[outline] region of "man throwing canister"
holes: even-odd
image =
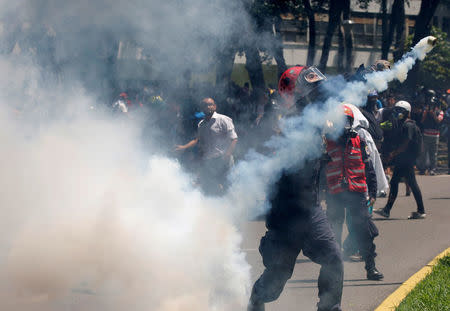
[[[271,208],[266,216],[266,225],[267,231],[261,240],[259,249],[265,269],[253,287],[247,311],[264,311],[264,304],[278,299],[286,283],[292,275],[298,255],[301,251],[314,262],[321,265],[320,274],[318,280],[319,294],[318,311],[341,311],[340,307],[343,284],[343,265],[341,253],[325,214],[319,204],[318,194],[321,165],[321,158],[298,164],[298,167],[284,171],[276,184],[273,192],[270,197]],[[279,85],[280,96],[284,99],[285,115],[298,115],[306,103],[314,102],[320,92],[318,84],[326,78],[316,67],[309,67],[295,66],[287,70],[281,77]],[[317,135],[317,144],[322,144],[320,131]]]

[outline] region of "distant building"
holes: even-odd
[[[362,9],[358,6],[357,1],[352,0],[352,10],[351,15],[353,36],[354,40],[353,45],[353,67],[357,67],[361,64],[369,65],[381,57],[382,24],[381,17],[381,9],[379,1],[371,1],[367,9]],[[284,16],[281,29],[284,45],[284,56],[288,66],[306,63],[308,48],[308,23],[306,19],[295,19],[291,16]],[[316,31],[317,35],[316,40],[317,43],[314,64],[318,64],[321,55],[322,45],[325,35],[328,22],[328,15],[327,12],[316,14]],[[420,9],[421,0],[409,0],[409,5],[405,2],[405,13],[406,35],[412,34],[414,30],[415,21]],[[432,22],[434,26],[438,26],[446,32],[450,34],[450,12],[445,5],[441,4],[437,10]],[[332,44],[327,65],[329,67],[336,67],[337,59],[338,38],[337,33],[335,33]],[[243,56],[237,56],[235,62],[238,64],[245,63],[245,55]],[[388,16],[394,0],[387,0]],[[276,64],[273,60],[272,64]]]

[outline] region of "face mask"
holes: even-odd
[[[399,107],[396,107],[395,106],[393,115],[395,119],[400,121],[406,119],[406,118],[408,115],[408,111],[403,108]]]
[[[342,137],[341,135],[341,140],[342,138],[345,142],[348,138],[354,138],[357,136],[357,132],[352,128],[352,123],[350,119],[348,118],[347,117],[344,126],[344,131]]]

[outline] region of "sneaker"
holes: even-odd
[[[370,280],[382,280],[384,277],[385,276],[374,267],[368,270],[367,271],[367,279]]]
[[[349,251],[343,250],[343,257],[344,261],[349,262],[359,262],[363,261],[362,257],[359,253],[359,251],[355,251],[354,253],[349,253]]]
[[[386,191],[380,191],[379,195],[378,196],[382,198],[386,197],[387,195]]]
[[[353,262],[361,262],[363,261],[362,256],[358,253],[354,253],[356,254],[353,254],[349,256],[348,257],[349,260]]]
[[[373,211],[373,212],[386,218],[389,218],[390,217],[390,213],[385,210],[385,208],[379,208],[374,210]]]
[[[411,194],[411,192],[407,192],[406,191],[405,196],[410,196]]]
[[[429,173],[430,176],[434,176],[437,175],[435,171],[434,170],[430,170]]]
[[[425,171],[420,170],[419,173],[419,175],[425,175]]]
[[[426,218],[426,214],[425,213],[413,212],[412,212],[410,216],[409,215],[408,219],[424,219]]]

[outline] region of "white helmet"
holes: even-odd
[[[403,108],[409,112],[411,112],[411,105],[406,101],[398,101],[395,105],[395,107],[399,107]]]

